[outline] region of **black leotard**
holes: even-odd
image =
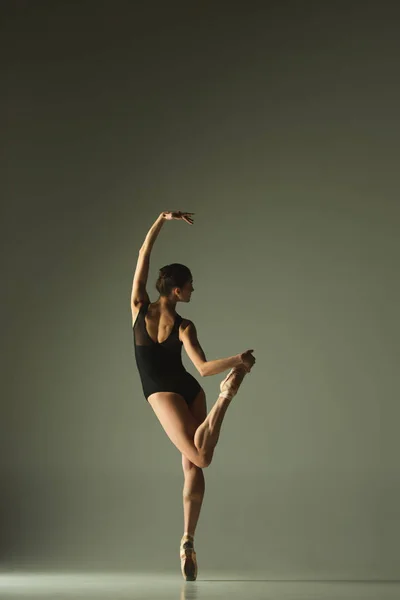
[[[140,376],[144,395],[147,401],[149,395],[156,392],[173,392],[181,394],[187,403],[191,404],[201,389],[200,385],[197,381],[184,367],[181,356],[182,343],[179,339],[179,327],[183,319],[177,313],[173,328],[168,338],[161,343],[155,342],[148,334],[145,321],[145,317],[150,303],[146,303],[141,306],[133,327],[133,335],[136,361]]]

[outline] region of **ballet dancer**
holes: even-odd
[[[194,536],[204,496],[205,484],[203,469],[210,465],[226,411],[246,375],[256,362],[252,349],[233,356],[208,361],[198,339],[195,323],[176,314],[177,302],[189,302],[194,291],[192,274],[188,267],[179,263],[168,264],[160,269],[156,287],[160,297],[152,303],[146,290],[152,248],[165,221],[180,220],[192,226],[194,212],[168,211],[161,213],[148,232],[139,251],[132,287],[131,302],[133,337],[135,356],[144,395],[169,438],[181,454],[184,477],[183,496],[184,532],[180,544],[180,556],[182,577],[187,581],[194,581],[197,577],[197,561],[194,546]],[[214,375],[230,369],[227,375],[221,383],[218,398],[207,415],[206,394],[198,381],[183,366],[181,356],[182,344],[201,377]]]

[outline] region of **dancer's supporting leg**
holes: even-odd
[[[183,498],[184,528],[184,533],[194,537],[203,501],[205,489],[205,482],[203,470],[190,461],[185,455],[182,455],[182,464],[184,475]]]
[[[186,456],[182,455],[182,464],[185,478],[183,492],[184,526],[184,534],[181,540],[180,545],[181,571],[184,579],[188,581],[194,581],[197,577],[197,564],[196,553],[194,550],[194,536],[204,496],[205,484],[203,470],[191,462]]]

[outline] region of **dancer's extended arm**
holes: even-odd
[[[166,220],[182,220],[191,225],[193,224],[193,218],[191,217],[194,213],[183,212],[179,211],[163,211],[158,217],[148,232],[140,250],[132,285],[131,298],[131,308],[141,303],[150,301],[146,288],[147,281],[149,272],[150,258],[151,251],[155,241],[163,225]]]
[[[150,259],[151,250],[165,220],[165,213],[161,213],[149,230],[143,243],[139,251],[139,255],[133,280],[131,295],[131,307],[136,306],[141,303],[150,301],[146,288],[149,271]]]

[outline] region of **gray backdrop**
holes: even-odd
[[[276,2],[231,4],[215,2],[16,2],[1,4],[3,248],[2,339],[1,560],[3,567],[177,571],[179,541],[183,531],[181,458],[143,397],[133,354],[129,295],[138,251],[150,226],[162,210],[179,209],[196,213],[193,227],[178,221],[165,224],[153,249],[148,289],[153,302],[158,268],[170,262],[182,262],[192,269],[195,291],[189,304],[178,304],[178,313],[195,321],[207,359],[226,357],[254,347],[257,364],[228,410],[212,465],[206,471],[206,495],[196,535],[199,568],[285,579],[399,579],[399,321],[398,240],[399,90],[399,8],[388,2]],[[224,374],[202,379],[210,409]],[[198,373],[184,353],[185,367],[198,378]]]

